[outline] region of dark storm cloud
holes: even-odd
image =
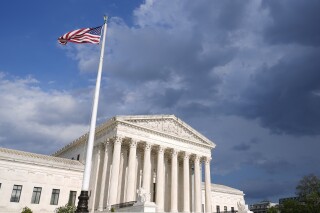
[[[238,144],[233,147],[233,150],[238,151],[246,151],[250,149],[252,147],[250,145],[245,143],[240,143],[242,144]]]
[[[319,70],[320,64],[320,50],[314,49],[309,49],[305,50],[300,50],[299,53],[289,54],[272,67],[265,67],[252,76],[251,82],[243,95],[242,103],[235,108],[239,114],[251,118],[259,118],[264,126],[271,129],[274,133],[286,133],[296,135],[315,135],[320,134],[320,74]]]
[[[296,167],[295,166],[289,162],[285,160],[281,159],[270,159],[261,163],[255,164],[258,168],[263,170],[270,174],[276,174],[284,172],[284,171],[287,172],[292,169]]]
[[[287,194],[291,192],[294,188],[296,183],[295,182],[291,180],[283,181],[278,181],[262,179],[252,179],[244,182],[240,184],[246,195],[246,199],[250,199],[254,200],[257,199],[261,201],[262,199],[266,199],[268,200],[272,198],[276,197],[276,199],[280,198],[284,195],[282,194]]]
[[[120,80],[125,79],[129,85],[134,87],[152,81],[169,81],[173,74],[178,75],[184,88],[180,90],[174,89],[172,92],[183,99],[210,99],[217,92],[217,88],[221,81],[220,77],[213,71],[215,67],[222,66],[230,62],[235,56],[238,49],[228,43],[229,33],[238,28],[241,22],[245,8],[245,4],[232,4],[231,1],[226,1],[227,6],[223,3],[207,1],[193,2],[195,1],[181,1],[179,6],[176,10],[176,14],[169,14],[170,17],[176,15],[173,21],[159,20],[143,20],[144,25],[138,22],[145,27],[134,28],[130,28],[117,20],[110,24],[113,37],[110,42],[111,48],[110,59],[107,65],[111,71],[112,77]],[[167,106],[168,104],[174,107],[172,100],[172,96],[167,93],[159,96],[154,100],[156,105],[160,102]],[[155,5],[159,4],[161,8],[161,2],[154,2]],[[166,17],[168,11],[161,17]],[[174,7],[175,3],[171,6]]]
[[[265,32],[264,36],[267,41],[275,44],[284,43],[296,43],[304,45],[315,46],[320,46],[320,27],[319,29],[320,15],[319,11],[320,9],[320,1],[316,0],[301,1],[299,0],[265,0],[262,5],[269,10],[272,23],[265,28]]]

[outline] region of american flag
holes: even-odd
[[[98,26],[100,27],[90,28],[85,28],[79,29],[69,32],[58,38],[59,43],[65,45],[68,43],[66,42],[83,43],[89,43],[98,44],[100,41],[102,26]]]

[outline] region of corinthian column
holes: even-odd
[[[151,155],[150,157],[151,151],[151,144],[146,143],[145,145],[144,156],[143,176],[143,183],[142,185],[148,195],[150,193],[150,189],[151,171]]]
[[[92,203],[88,206],[91,206],[91,211],[95,211],[94,210],[96,206],[96,202],[98,205],[98,203],[96,200],[97,190],[98,184],[98,180],[101,161],[101,153],[103,153],[103,146],[100,142],[98,145],[94,147],[96,153],[94,167],[94,179],[92,180],[93,184],[93,192],[91,197],[93,197],[88,201]]]
[[[183,212],[187,212],[186,213],[190,211],[190,190],[189,183],[190,185],[189,174],[190,176],[189,169],[190,171],[189,164],[189,153],[185,153],[183,163],[183,200]]]
[[[207,157],[206,156],[205,163],[205,195],[206,211],[207,213],[211,213],[211,186],[210,169],[210,162],[211,158]]]
[[[200,213],[201,211],[201,188],[200,171],[200,157],[198,156],[196,156],[194,162],[194,188],[195,204],[195,211],[196,213]]]
[[[157,212],[163,212],[164,210],[164,187],[165,189],[164,182],[164,148],[160,146],[158,152],[157,167],[156,192],[156,196]]]
[[[109,200],[108,205],[112,205],[116,203],[118,190],[118,184],[120,160],[121,148],[122,138],[120,137],[116,137],[114,144],[113,156],[112,165],[111,175],[109,191]]]
[[[179,210],[177,209],[178,201],[177,197],[178,191],[178,175],[177,162],[178,164],[177,155],[178,154],[177,150],[174,149],[172,152],[172,166],[171,183],[171,212],[176,212]]]
[[[104,158],[102,163],[103,163],[102,173],[100,189],[99,203],[98,208],[99,211],[102,211],[104,206],[105,195],[105,189],[106,183],[108,180],[106,179],[107,175],[108,159],[108,152],[109,144],[110,144],[109,140],[107,140],[104,145],[105,145],[104,154]]]
[[[127,185],[126,196],[126,200],[127,202],[132,201],[134,201],[134,192],[135,194],[134,188],[135,180],[136,162],[136,153],[137,141],[133,140],[131,140],[130,145],[129,155],[128,166]]]

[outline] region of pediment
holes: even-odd
[[[173,115],[160,115],[158,116],[129,116],[117,117],[117,120],[122,120],[135,125],[146,128],[150,129],[166,134],[175,136],[184,139],[207,145],[214,147],[214,143],[212,142],[200,133],[188,125],[180,119]]]

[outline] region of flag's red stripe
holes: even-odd
[[[96,35],[88,33],[91,30],[96,28],[84,28],[80,29],[69,32],[58,38],[60,44],[66,44],[68,41],[76,43],[93,43],[95,44],[100,42],[100,35]]]

